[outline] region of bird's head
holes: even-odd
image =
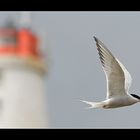
[[[139,96],[135,94],[131,94],[131,96],[138,100],[139,102],[140,100],[140,96]]]

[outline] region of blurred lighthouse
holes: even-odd
[[[46,104],[45,86],[44,82],[46,73],[46,66],[41,55],[39,44],[39,40],[36,34],[30,29],[29,25],[25,24],[19,28],[14,25],[12,21],[6,21],[5,25],[0,28],[0,128],[46,128],[48,125],[47,119]],[[26,18],[27,16],[23,17]],[[26,20],[29,21],[29,19]]]

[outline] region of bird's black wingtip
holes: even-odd
[[[98,40],[94,35],[93,37],[96,42],[98,42]]]

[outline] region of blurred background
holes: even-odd
[[[140,85],[139,87],[140,80],[139,76],[140,66],[139,58],[140,34],[139,28],[140,24],[140,12],[83,12],[60,12],[56,11],[49,12],[30,12],[30,28],[36,33],[40,39],[40,44],[38,48],[42,51],[42,58],[47,67],[47,72],[45,76],[45,102],[47,109],[47,117],[48,123],[47,127],[52,128],[140,128],[139,110],[140,106],[139,103],[129,107],[120,108],[111,110],[96,109],[86,110],[87,105],[78,100],[99,101],[104,100],[106,96],[106,80],[100,63],[93,36],[95,36],[102,40],[112,52],[126,67],[132,76],[133,82],[130,92],[140,95]],[[19,27],[20,25],[20,12],[0,12],[0,25],[2,25],[7,18],[11,18],[15,20]]]

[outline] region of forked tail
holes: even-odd
[[[104,106],[104,102],[92,102],[81,100],[79,100],[85,103],[90,105],[91,106],[86,109],[95,108],[102,108]]]

